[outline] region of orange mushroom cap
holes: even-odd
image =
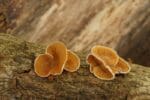
[[[87,57],[87,61],[90,65],[90,72],[94,74],[97,78],[104,80],[113,80],[115,77],[115,75],[109,67],[100,59],[99,59],[92,55],[90,55]]]
[[[97,58],[103,60],[107,65],[111,67],[112,66],[114,66],[118,63],[119,57],[116,52],[112,49],[104,46],[95,46],[91,49],[92,55],[93,55]]]
[[[54,43],[50,45],[49,44],[46,50],[46,53],[52,55],[53,57],[53,62],[54,60],[53,64],[53,68],[50,70],[50,74],[55,75],[60,75],[63,71],[65,64],[67,60],[67,49],[65,45],[61,42],[56,42]]]
[[[50,75],[50,71],[52,67],[53,57],[50,55],[46,54],[42,54],[40,55],[35,59],[34,64],[34,69],[36,74],[41,77],[48,77]]]
[[[87,63],[90,64],[90,72],[93,73],[93,66],[102,65],[104,66],[104,62],[102,60],[98,59],[97,60],[95,56],[94,58],[94,56],[90,54],[90,55],[87,56]]]
[[[116,73],[125,73],[123,74],[130,72],[131,68],[128,62],[124,60],[124,59],[120,57],[118,63],[117,62],[116,66],[112,67],[113,72]]]
[[[73,72],[79,69],[80,65],[80,58],[74,53],[69,50],[68,51],[68,58],[64,68],[66,71]]]

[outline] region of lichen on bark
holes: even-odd
[[[0,33],[0,97],[6,99],[23,99],[25,100],[29,98],[34,99],[51,99],[51,100],[55,99],[60,100],[58,99],[64,100],[69,99],[73,100],[76,99],[89,100],[93,99],[97,100],[101,99],[102,100],[126,100],[126,99],[130,100],[139,99],[139,98],[144,100],[146,99],[150,99],[150,68],[139,65],[133,64],[131,64],[132,69],[130,73],[126,75],[117,75],[115,79],[111,81],[104,81],[97,78],[91,73],[89,71],[89,65],[86,64],[85,59],[87,53],[82,53],[84,52],[76,53],[80,56],[81,60],[81,64],[80,68],[77,72],[71,73],[65,71],[61,74],[63,75],[55,76],[51,76],[48,78],[41,78],[36,75],[33,68],[34,60],[37,55],[45,52],[44,48],[46,47],[44,46],[27,42],[23,40],[18,39],[10,35]]]

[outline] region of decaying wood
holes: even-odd
[[[0,34],[0,97],[7,100],[8,99],[22,99],[27,100],[27,98],[36,99],[47,99],[54,100],[52,99],[61,100],[77,100],[75,99],[84,100],[89,100],[93,99],[98,100],[146,100],[150,99],[150,68],[139,65],[133,64],[131,65],[132,69],[130,73],[126,75],[117,75],[115,79],[116,80],[108,81],[104,81],[97,78],[93,76],[94,75],[89,72],[89,67],[86,63],[85,60],[85,56],[86,56],[83,52],[77,54],[80,56],[81,60],[81,67],[77,72],[71,73],[64,71],[62,75],[58,76],[50,76],[48,80],[48,78],[41,78],[36,75],[33,70],[33,64],[35,57],[39,54],[44,53],[44,47],[46,46],[41,46],[36,44],[30,43],[24,41],[7,34]]]

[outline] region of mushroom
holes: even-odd
[[[113,72],[116,73],[123,73],[124,74],[130,72],[131,68],[128,62],[124,60],[124,59],[120,57],[118,63],[113,67],[112,68]]]
[[[104,80],[113,80],[115,77],[115,75],[109,67],[109,66],[104,63],[104,61],[92,55],[88,55],[87,59],[87,63],[91,64],[90,65],[90,72],[94,74],[97,78]]]
[[[118,55],[113,49],[103,46],[97,46],[99,45],[95,46],[91,49],[91,54],[88,56],[87,61],[90,65],[90,72],[94,74],[94,75],[100,79],[107,80],[111,80],[115,78],[115,74],[121,73],[123,74],[127,73],[131,70],[131,66],[130,68],[129,63],[122,58],[118,56]]]
[[[80,64],[80,59],[76,54],[69,50],[68,49],[67,55],[68,53],[68,58],[64,68],[66,71],[73,72],[77,70],[78,68],[79,70]]]
[[[53,57],[50,55],[46,54],[42,54],[40,55],[35,59],[34,64],[34,69],[36,74],[41,77],[48,77],[50,75],[50,71],[52,67]]]
[[[54,60],[53,65],[53,67],[50,72],[50,74],[55,75],[60,75],[63,71],[64,68],[66,71],[73,72],[77,70],[78,69],[79,69],[80,64],[80,60],[78,56],[76,54],[69,50],[67,50],[66,46],[61,42],[56,42],[52,44],[47,47],[46,52],[48,54],[52,55],[53,57],[53,62]]]
[[[67,60],[67,49],[65,45],[61,42],[55,42],[55,43],[48,45],[48,47],[46,49],[46,54],[52,55],[53,57],[53,62],[52,66],[53,66],[50,71],[50,74],[55,75],[60,75],[62,73]]]
[[[117,54],[113,49],[103,46],[97,46],[99,45],[95,46],[91,49],[92,55],[93,55],[97,58],[103,60],[103,62],[107,63],[105,64],[111,67],[116,65],[117,64],[119,60],[119,56]]]

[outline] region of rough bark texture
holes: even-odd
[[[36,44],[26,42],[22,40],[16,38],[10,35],[1,33],[0,36],[0,97],[3,99],[22,99],[27,100],[27,98],[34,99],[47,99],[54,100],[52,99],[59,100],[89,100],[93,99],[98,100],[150,100],[150,68],[139,65],[133,64],[131,65],[132,69],[130,73],[126,75],[117,75],[115,80],[110,81],[106,81],[100,80],[92,75],[89,71],[89,67],[85,61],[85,53],[78,53],[81,59],[81,68],[77,72],[71,73],[64,71],[62,75],[58,76],[52,76],[48,78],[41,78],[36,75],[33,70],[33,65],[35,57],[39,54],[44,52],[44,47]]]
[[[66,43],[70,49],[77,51],[83,50],[88,51],[93,45],[98,44],[105,45],[116,49],[123,57],[128,58],[132,58],[133,62],[145,65],[150,65],[149,59],[150,59],[150,26],[150,0],[94,0],[96,1],[90,0],[18,0],[0,0],[0,31],[10,33],[17,36],[33,42],[42,43],[47,44],[52,41],[58,40],[62,41]]]

